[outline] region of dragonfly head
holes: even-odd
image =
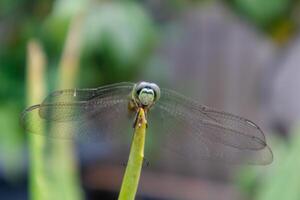
[[[134,86],[133,93],[133,100],[140,106],[149,107],[155,103],[160,97],[160,89],[155,83],[143,82],[139,82]]]

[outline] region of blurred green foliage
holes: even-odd
[[[0,147],[0,156],[1,164],[3,164],[4,174],[6,178],[13,181],[18,179],[21,172],[24,167],[23,163],[24,163],[25,159],[23,139],[24,139],[21,134],[16,134],[20,132],[20,126],[16,126],[16,121],[19,117],[19,109],[12,103],[4,103],[6,104],[1,104],[0,109],[0,128],[1,126],[0,137],[1,144]]]
[[[20,0],[18,1],[0,1],[0,8],[0,45],[0,99],[1,105],[0,110],[1,114],[0,119],[1,124],[0,143],[0,158],[5,164],[4,168],[8,171],[16,171],[21,170],[22,157],[24,153],[22,150],[25,138],[19,123],[19,115],[25,107],[25,85],[26,47],[28,40],[34,37],[39,39],[43,45],[47,56],[48,67],[47,79],[49,92],[56,87],[58,66],[71,19],[79,15],[83,16],[84,24],[81,58],[81,74],[80,79],[77,83],[78,87],[96,87],[103,84],[133,79],[138,74],[151,52],[151,48],[155,42],[155,27],[147,10],[138,2],[131,1],[121,2],[108,1],[103,2],[79,0],[63,0],[51,1],[47,0],[31,2],[31,1]]]
[[[150,17],[146,11],[140,4],[133,2],[125,2],[121,3],[113,2],[101,2],[77,1],[74,5],[73,1],[57,1],[51,14],[42,25],[41,32],[41,37],[46,49],[47,54],[51,57],[50,64],[56,66],[59,58],[63,42],[69,25],[70,19],[76,15],[80,14],[84,15],[83,43],[81,63],[83,75],[80,81],[81,85],[86,86],[96,85],[118,81],[131,79],[143,65],[155,41],[155,29]],[[67,8],[65,11],[61,8]]]
[[[293,0],[267,0],[263,1],[259,0],[232,0],[236,7],[240,12],[241,13],[246,16],[255,23],[260,26],[267,26],[280,18],[286,16],[290,8],[292,1]]]
[[[272,37],[274,41],[280,44],[284,44],[288,42],[294,35],[298,26],[299,21],[297,15],[293,14],[296,12],[299,12],[299,6],[297,6],[297,0],[267,0],[263,1],[257,0],[227,0],[237,13],[252,23],[258,28]]]
[[[114,79],[117,80],[125,80],[132,79],[133,77],[142,67],[149,54],[154,42],[155,30],[150,17],[143,7],[133,2],[124,2],[120,3],[110,2],[106,2],[106,3],[94,5],[89,11],[87,15],[83,35],[83,61],[91,70],[92,68],[101,70],[101,72],[97,73],[98,77],[94,77],[94,81],[98,79],[106,83],[107,83]],[[88,75],[83,77],[89,78],[91,74]]]
[[[287,143],[283,144],[281,143],[282,146],[277,153],[277,159],[272,167],[270,171],[267,179],[265,179],[264,183],[259,189],[257,194],[256,199],[261,200],[279,200],[283,199],[288,200],[298,200],[300,197],[300,181],[299,177],[300,159],[299,155],[300,151],[300,129],[298,126],[292,133],[291,137]],[[279,147],[275,147],[276,150]]]
[[[298,200],[300,196],[300,180],[298,175],[300,166],[300,159],[299,155],[300,151],[300,129],[298,126],[292,133],[291,138],[287,141],[283,143],[284,139],[280,137],[273,137],[271,143],[272,148],[274,156],[274,161],[271,165],[267,166],[259,167],[253,167],[253,166],[244,168],[240,173],[238,177],[239,177],[237,182],[239,187],[252,199],[261,200],[279,200],[283,199],[288,200]]]

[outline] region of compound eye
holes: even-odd
[[[155,96],[155,101],[157,101],[160,97],[160,88],[158,87],[159,86],[154,83],[149,84],[152,86],[149,86],[153,89]]]
[[[160,97],[160,88],[154,83],[144,82],[140,82],[136,84],[134,94],[135,98],[139,100],[143,105],[148,105],[153,102],[158,100]],[[150,94],[151,92],[151,96]]]
[[[150,83],[146,82],[140,82],[138,84],[137,82],[136,88],[136,92],[138,96],[140,92],[140,91],[144,88],[148,87]]]

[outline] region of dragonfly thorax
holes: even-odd
[[[137,104],[138,106],[149,107],[150,107],[159,99],[160,95],[160,90],[158,86],[156,84],[147,82],[141,82],[136,84],[133,90],[133,99]]]

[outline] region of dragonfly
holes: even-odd
[[[173,90],[161,88],[155,83],[142,81],[137,83],[123,82],[90,89],[70,89],[54,91],[40,104],[25,109],[21,115],[21,121],[27,131],[53,138],[99,141],[109,153],[123,154],[126,161],[129,154],[130,144],[132,137],[132,130],[136,121],[137,112],[141,107],[145,110],[147,122],[147,130],[145,156],[150,163],[165,159],[171,156],[179,160],[184,164],[191,160],[195,163],[205,160],[238,164],[244,163],[258,165],[266,165],[271,163],[273,159],[272,151],[266,142],[266,138],[260,127],[253,122],[245,118],[225,112],[216,110],[201,104]]]

